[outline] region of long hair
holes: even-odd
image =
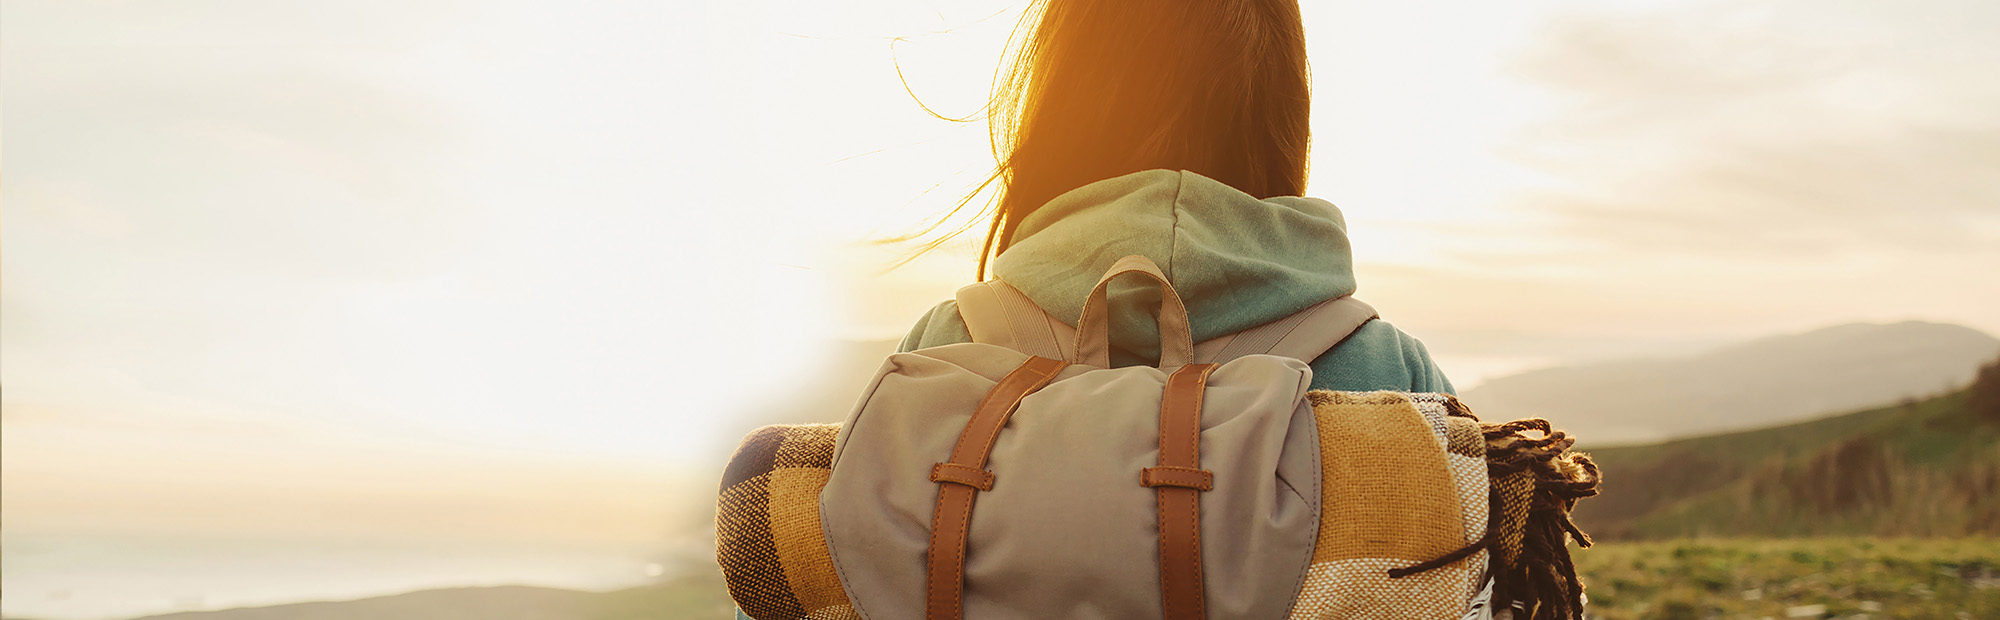
[[[1090,183],[1149,169],[1187,170],[1210,177],[1258,198],[1303,194],[1309,147],[1309,75],[1298,0],[1039,0],[1021,19],[1033,29],[1017,40],[1010,64],[997,75],[988,111],[997,168],[986,184],[998,183],[998,198],[981,250],[977,275],[983,281],[989,259],[1008,247],[1020,222],[1054,197]]]

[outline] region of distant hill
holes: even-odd
[[[1589,450],[1603,472],[1602,495],[1580,501],[1573,516],[1585,531],[1603,539],[1655,539],[1688,536],[2000,536],[2000,403],[2000,363],[1989,365],[1973,388],[1924,400],[1772,428],[1679,440],[1660,444]]]
[[[1633,443],[1766,426],[1802,420],[1836,411],[1851,411],[1949,391],[1970,382],[1973,368],[2000,353],[2000,339],[1963,326],[1912,321],[1892,324],[1849,324],[1802,333],[1761,339],[1686,358],[1620,361],[1537,370],[1492,380],[1460,395],[1484,419],[1545,417],[1594,445]]]
[[[132,620],[632,620],[715,620],[730,617],[732,607],[719,574],[711,568],[662,584],[605,592],[592,592],[539,587],[513,586],[439,589],[348,601],[315,602],[213,611],[177,613],[144,617]]]

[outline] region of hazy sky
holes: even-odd
[[[904,89],[946,116],[976,115],[1020,6],[1012,2],[118,2],[7,1],[0,14],[0,109],[4,109],[4,436],[5,518],[9,528],[130,527],[139,513],[188,524],[235,524],[366,507],[355,496],[490,508],[566,493],[584,506],[520,525],[643,535],[667,508],[633,499],[620,526],[578,525],[611,497],[708,487],[677,473],[716,465],[734,443],[732,414],[776,398],[839,340],[892,338],[971,276],[971,256],[959,245],[885,273],[907,249],[857,243],[906,231],[949,206],[991,167],[984,124],[932,119]],[[2000,4],[1981,1],[1574,1],[1511,2],[1306,2],[1315,127],[1310,193],[1341,205],[1351,225],[1363,298],[1427,344],[1460,385],[1532,365],[1603,356],[1664,353],[1842,322],[1926,319],[2000,328]],[[432,491],[512,468],[572,472],[439,499]],[[214,515],[192,506],[230,496],[272,507],[266,513]],[[169,479],[186,493],[137,493]],[[603,490],[567,488],[567,480],[598,480]]]

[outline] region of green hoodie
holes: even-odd
[[[1356,290],[1345,220],[1332,204],[1314,198],[1282,197],[1260,200],[1217,181],[1187,171],[1149,170],[1094,183],[1061,195],[1020,222],[1013,245],[993,261],[994,277],[1020,290],[1048,312],[1071,323],[1102,273],[1123,255],[1142,254],[1158,264],[1187,305],[1195,342],[1260,325]],[[1380,319],[1368,322],[1350,338],[1312,362],[1312,388],[1355,391],[1382,390],[1452,393],[1453,389],[1420,342]],[[1159,303],[1158,289],[1122,277],[1111,289],[1111,341],[1114,367],[1156,363],[1160,337],[1153,314]],[[899,346],[900,352],[972,340],[952,300],[946,301],[921,318]]]

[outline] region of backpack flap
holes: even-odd
[[[1102,286],[1087,304],[1075,348],[1078,364],[1067,364],[981,343],[954,344],[894,355],[846,423],[819,507],[830,555],[856,611],[867,618],[969,618],[976,620],[1047,618],[1279,618],[1285,615],[1310,562],[1318,516],[1316,439],[1305,397],[1311,372],[1302,361],[1260,355],[1218,367],[1193,365],[1184,309],[1165,293],[1165,362],[1179,372],[1149,367],[1107,368]],[[1015,373],[1047,373],[1046,386],[1024,393],[1012,387]],[[1164,283],[1156,268],[1140,259],[1121,263],[1108,277],[1137,271]],[[1162,495],[1193,496],[1195,503],[1162,515]],[[1000,425],[973,421],[1010,404],[1015,407]],[[940,544],[936,533],[964,531],[963,545]],[[1195,589],[1162,590],[1163,570],[1170,586],[1195,577]],[[985,458],[961,458],[967,445],[986,449]],[[1163,540],[1177,545],[1161,561]]]

